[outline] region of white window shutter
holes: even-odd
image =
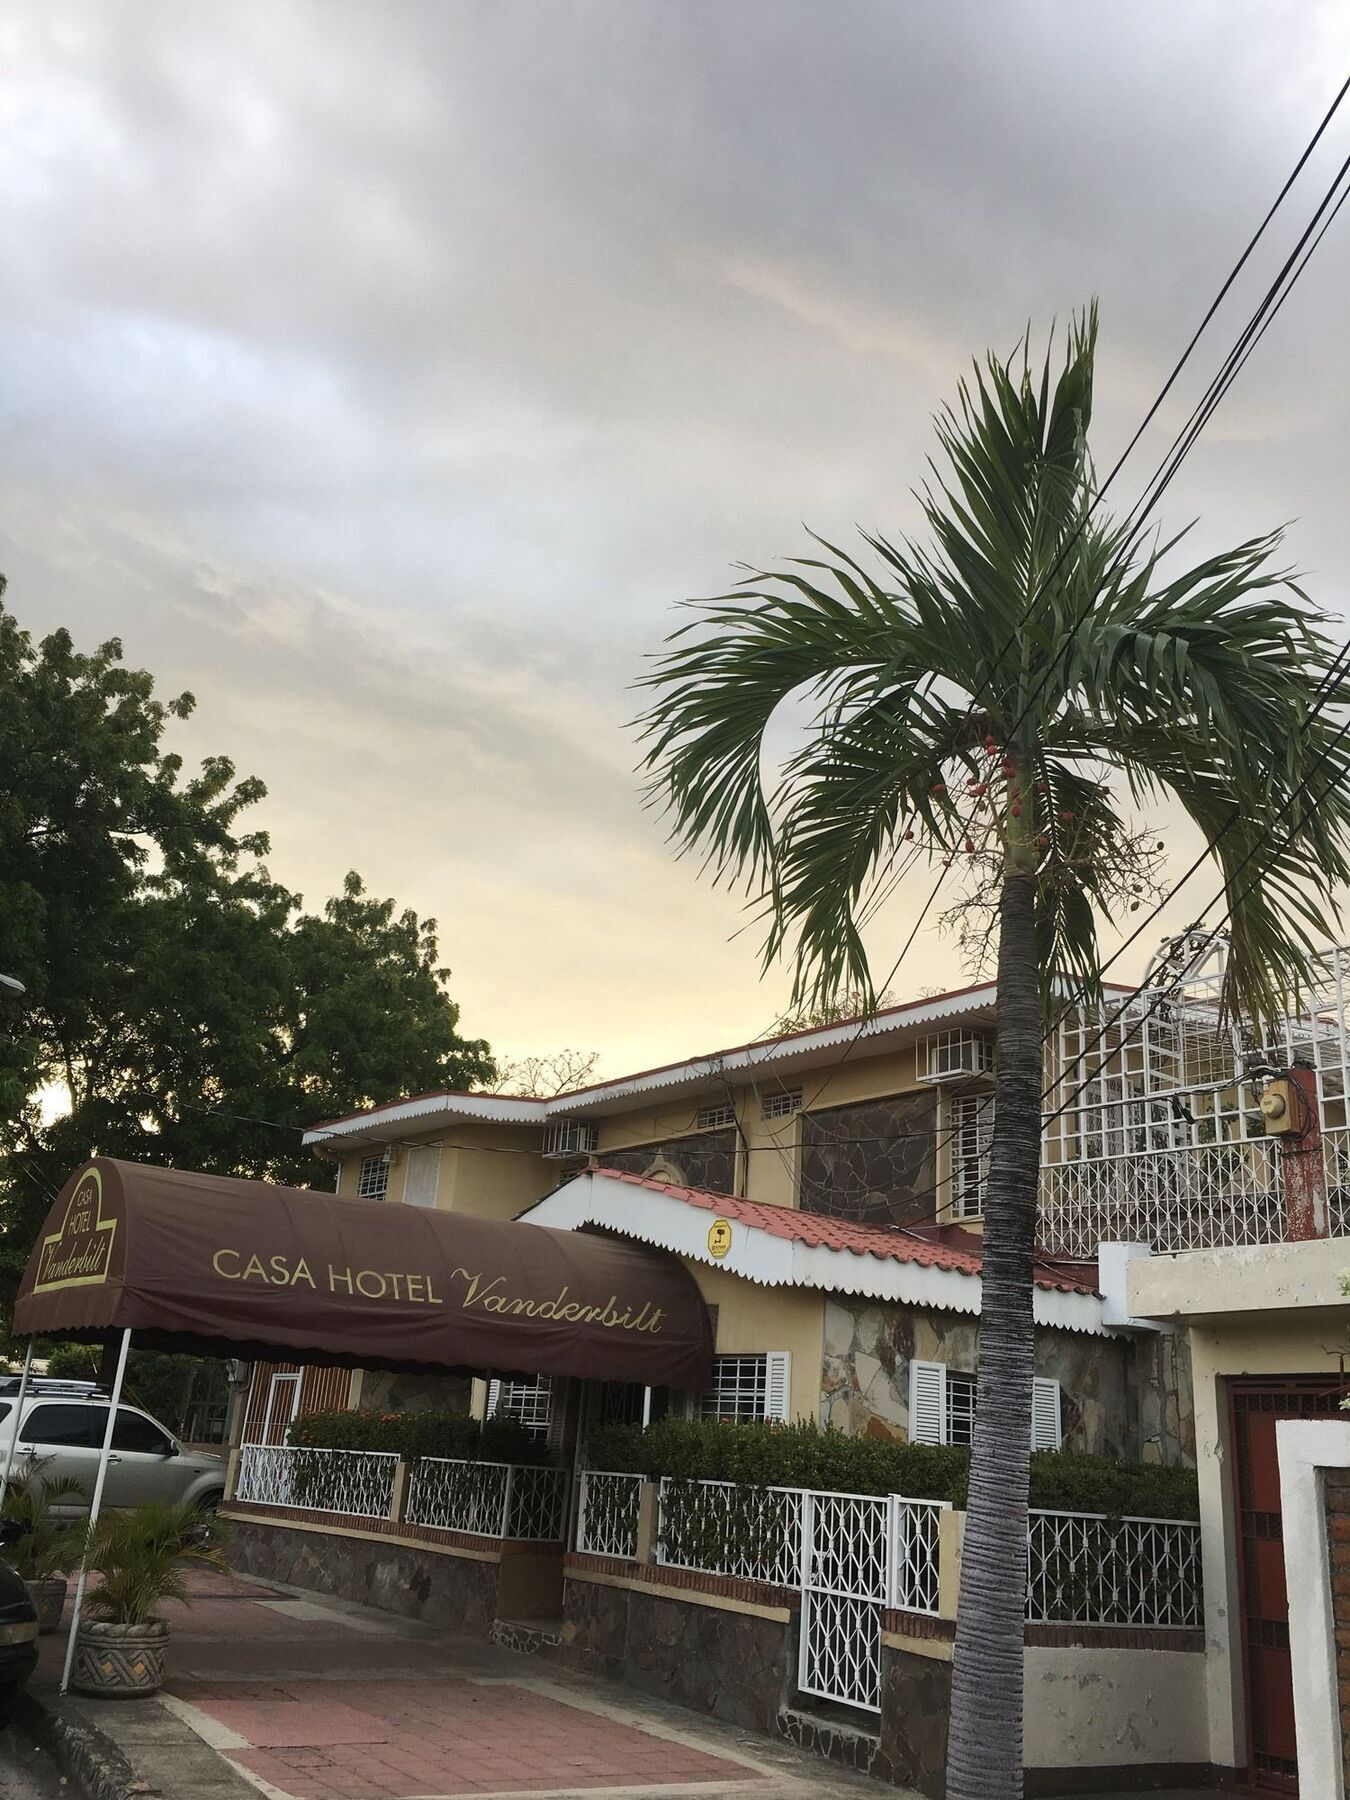
[[[909,1366],[909,1440],[914,1443],[943,1444],[947,1439],[946,1400],[946,1365],[940,1362],[923,1361],[911,1358]]]
[[[768,1352],[766,1359],[765,1419],[787,1422],[790,1416],[790,1351]]]
[[[404,1203],[430,1209],[435,1207],[441,1160],[440,1146],[419,1146],[411,1149],[408,1154],[404,1193]]]
[[[1059,1450],[1062,1446],[1061,1391],[1059,1381],[1036,1376],[1033,1387],[1032,1430],[1032,1450]]]
[[[493,1419],[496,1415],[500,1404],[502,1384],[500,1380],[494,1378],[489,1381],[488,1385],[485,1412],[485,1419]]]

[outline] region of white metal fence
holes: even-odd
[[[392,1503],[394,1472],[400,1458],[393,1452],[364,1452],[284,1446],[244,1445],[241,1450],[234,1498],[251,1504],[303,1508],[360,1517],[387,1517]]]
[[[576,1538],[577,1551],[632,1560],[637,1557],[639,1512],[644,1476],[587,1469],[580,1477]]]
[[[797,1586],[801,1578],[802,1489],[750,1487],[722,1481],[706,1481],[666,1477],[660,1481],[656,1556],[659,1563],[781,1586]]]
[[[1146,1242],[1162,1252],[1275,1242],[1284,1238],[1283,1207],[1276,1148],[1269,1139],[1191,1146],[1051,1164],[1042,1169],[1040,1241],[1048,1252],[1093,1261],[1102,1242]]]
[[[514,1465],[494,1462],[422,1458],[412,1468],[404,1517],[410,1523],[503,1539],[549,1542],[561,1542],[565,1531],[568,1473],[545,1465]]]
[[[1104,1515],[1036,1510],[1030,1514],[1028,1534],[1029,1568],[1027,1619],[1037,1623],[1069,1623],[1104,1626],[1197,1627],[1204,1622],[1198,1522],[1141,1518],[1112,1519]]]

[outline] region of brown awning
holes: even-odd
[[[707,1386],[711,1355],[709,1320],[699,1291],[683,1264],[661,1251],[591,1235],[99,1158],[72,1175],[49,1214],[24,1273],[13,1318],[16,1332],[89,1340],[129,1327],[147,1348],[401,1370],[542,1373],[691,1388]]]

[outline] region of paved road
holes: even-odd
[[[0,1794],[7,1800],[68,1800],[71,1790],[46,1755],[12,1730],[0,1731]]]

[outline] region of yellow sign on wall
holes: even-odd
[[[732,1244],[732,1227],[725,1218],[717,1218],[710,1226],[707,1237],[708,1250],[713,1257],[720,1260],[726,1256]]]

